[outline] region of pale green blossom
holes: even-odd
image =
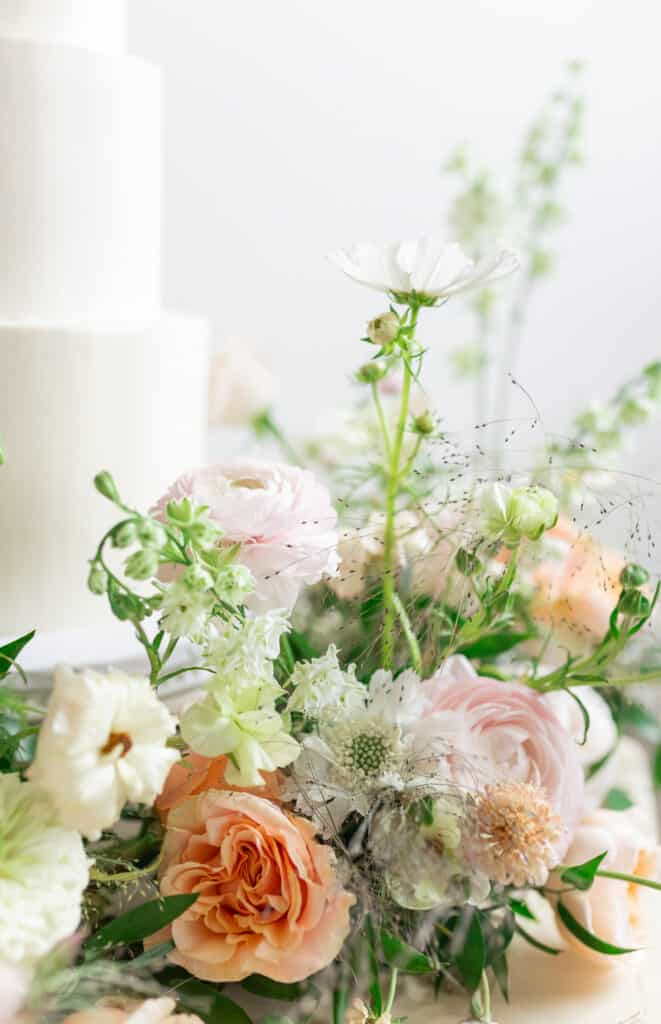
[[[213,594],[208,591],[192,588],[184,578],[169,585],[163,594],[161,605],[161,625],[172,637],[186,637],[196,639],[202,636],[208,624],[214,604]]]
[[[501,540],[507,547],[514,547],[523,539],[538,540],[544,532],[555,526],[558,516],[558,502],[554,495],[544,488],[536,486],[528,486],[512,488],[502,483],[495,483],[483,491],[480,498],[480,512],[482,528],[488,538]]]
[[[367,694],[366,689],[356,678],[353,664],[344,671],[339,664],[335,645],[330,645],[326,653],[317,659],[305,662],[298,662],[288,681],[292,691],[288,704],[288,710],[302,713],[311,718],[320,718],[329,710],[332,714],[333,709],[342,712],[352,708],[363,708]]]

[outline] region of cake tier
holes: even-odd
[[[71,47],[15,40],[0,40],[0,238],[0,323],[78,322],[103,319],[153,319],[159,315],[161,168],[161,104],[159,72],[145,62],[129,56],[104,54]]]
[[[107,52],[119,52],[124,48],[126,12],[124,0],[0,0],[0,38],[18,38],[76,45]]]
[[[33,628],[48,631],[109,622],[105,602],[89,594],[86,587],[87,563],[105,529],[117,518],[117,511],[93,489],[92,478],[101,469],[111,470],[128,501],[146,509],[182,471],[205,460],[208,352],[206,323],[189,317],[166,316],[146,326],[113,326],[83,329],[0,327],[0,431],[7,460],[0,470],[0,635],[15,635]]]

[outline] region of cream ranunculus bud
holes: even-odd
[[[390,311],[371,320],[367,326],[367,336],[372,343],[383,347],[391,344],[398,335],[400,324],[398,316],[394,312]]]
[[[482,491],[480,508],[482,527],[486,535],[493,539],[500,539],[507,547],[516,547],[522,539],[538,540],[545,531],[551,529],[558,520],[558,503],[554,495],[544,488],[535,486],[513,488],[501,483],[496,483]]]

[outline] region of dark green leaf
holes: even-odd
[[[460,974],[463,983],[468,991],[472,993],[478,988],[486,962],[486,948],[479,915],[475,910],[462,917],[455,932],[454,939],[459,938],[460,944],[457,949],[453,951],[453,960]]]
[[[527,942],[536,949],[553,956],[559,955],[564,951],[556,949],[545,944],[535,938],[526,931],[521,925],[517,923],[516,928],[516,932]]]
[[[402,972],[418,974],[432,972],[434,968],[432,963],[428,957],[390,933],[382,929],[381,934],[381,946],[384,960],[390,967],[396,967]]]
[[[252,1024],[252,1020],[246,1011],[233,1000],[223,994],[216,994],[211,1010],[200,1015],[205,1024]]]
[[[372,1007],[377,1015],[381,1014],[383,1007],[383,999],[380,980],[380,968],[376,932],[371,918],[368,914],[365,919],[365,931],[367,955],[369,970],[369,983],[368,988]]]
[[[120,945],[129,945],[143,940],[161,929],[185,912],[197,899],[198,893],[187,895],[175,895],[148,902],[127,912],[103,927],[87,941],[84,948],[87,954],[99,954],[105,949]]]
[[[19,638],[6,644],[0,648],[0,679],[4,678],[12,669],[16,660],[26,645],[31,641],[35,634],[35,629]]]
[[[131,968],[139,967],[151,963],[164,957],[175,948],[174,941],[168,940],[153,947],[143,953],[131,961]]]
[[[619,947],[611,944],[599,938],[591,933],[578,922],[560,899],[557,906],[558,916],[568,931],[584,945],[602,954],[614,956],[635,952],[635,949]]]
[[[252,974],[241,982],[242,987],[251,993],[264,998],[288,1001],[294,1001],[299,999],[309,991],[310,987],[309,983],[284,983],[275,981],[257,974]]]
[[[460,648],[458,652],[469,658],[487,658],[494,657],[509,650],[531,638],[533,634],[520,632],[508,631],[483,636],[472,644],[468,644]]]
[[[603,853],[582,864],[569,867],[563,870],[560,877],[562,881],[578,890],[585,891],[589,890],[593,884],[598,870],[608,851],[604,851]]]
[[[653,760],[653,779],[656,788],[661,789],[661,744],[658,744],[656,748]]]
[[[537,919],[524,901],[514,898],[510,898],[509,904],[511,909],[514,914],[532,921],[536,921]]]
[[[626,791],[618,787],[612,787],[605,797],[603,806],[608,809],[616,811],[621,811],[626,810],[634,806],[634,802]]]
[[[623,705],[618,712],[618,722],[621,729],[630,731],[654,743],[661,743],[661,726],[656,716],[640,704],[631,702]]]
[[[490,965],[499,988],[506,1002],[509,1002],[509,970],[506,952],[496,957],[493,958]]]
[[[565,687],[564,690],[575,702],[579,708],[583,719],[583,736],[579,744],[579,745],[584,746],[587,741],[590,725],[590,716],[586,706],[580,698],[572,689]]]

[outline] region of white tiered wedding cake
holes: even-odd
[[[0,437],[7,461],[0,471],[0,636],[36,629],[49,631],[82,627],[106,619],[106,605],[86,592],[86,563],[112,511],[92,488],[92,477],[101,468],[111,469],[129,499],[147,506],[187,466],[204,460],[207,381],[207,328],[202,320],[163,313],[160,302],[161,86],[158,70],[124,51],[125,0],[0,0],[0,415]]]

